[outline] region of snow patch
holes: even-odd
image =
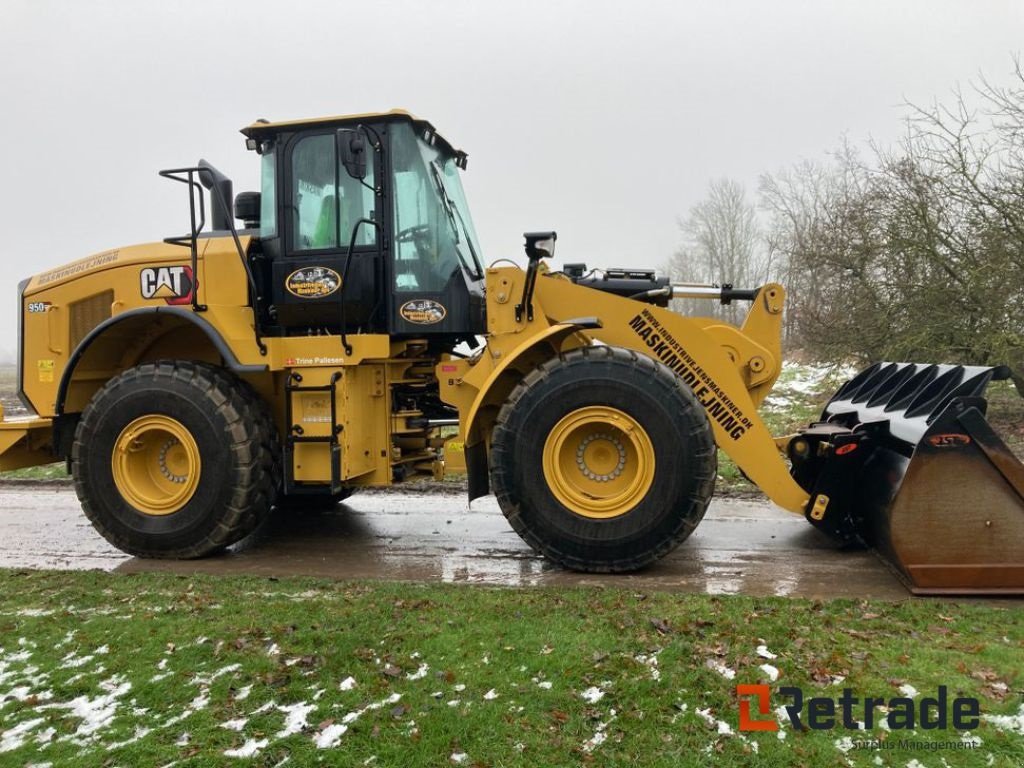
[[[990,723],[999,730],[1017,733],[1024,734],[1024,704],[1022,704],[1016,715],[982,715],[982,719]]]
[[[731,726],[727,723],[721,720],[716,719],[710,712],[710,708],[704,709],[697,709],[696,712],[698,716],[710,725],[715,727],[719,735],[731,735],[733,732]]]
[[[0,753],[12,751],[21,747],[27,739],[30,732],[35,728],[45,722],[45,718],[37,718],[25,721],[3,732],[0,736]]]
[[[759,669],[763,671],[769,679],[769,680],[773,682],[777,680],[779,676],[779,669],[772,665],[767,663],[760,665]]]
[[[315,704],[309,704],[303,702],[285,706],[279,706],[278,710],[286,714],[285,727],[274,736],[275,740],[284,738],[300,732],[308,726],[308,714],[317,707]]]
[[[406,676],[408,680],[413,681],[425,678],[430,668],[428,664],[425,663],[420,665],[416,671],[408,674]]]
[[[592,736],[584,742],[581,748],[584,753],[590,753],[606,741],[607,737],[607,727],[616,718],[616,709],[611,709],[609,713],[609,717],[607,721],[602,721],[598,723]]]
[[[262,749],[268,746],[269,742],[267,739],[256,740],[254,739],[248,739],[241,747],[226,750],[222,753],[227,757],[240,758],[248,758],[256,756]]]
[[[604,698],[605,692],[596,686],[592,686],[580,694],[581,698],[591,704],[596,704]]]
[[[317,748],[321,749],[332,748],[339,744],[342,736],[347,732],[349,726],[342,724],[331,724],[326,727],[319,733],[315,735],[313,740]]]
[[[193,683],[202,686],[208,686],[221,677],[241,669],[241,663],[235,663],[226,666],[208,675],[198,674],[194,676]]]
[[[121,698],[131,690],[132,684],[118,675],[101,682],[99,687],[107,692],[95,697],[84,695],[75,698],[68,702],[56,702],[39,707],[38,710],[53,709],[66,709],[72,716],[82,720],[72,737],[74,739],[91,738],[99,731],[109,726],[117,713]]]
[[[187,708],[188,711],[193,712],[205,709],[209,704],[210,699],[207,691],[203,691],[194,698]]]
[[[357,683],[353,676],[349,676],[340,682],[339,686],[339,690],[344,691],[351,690],[357,686]]]
[[[706,666],[722,675],[725,679],[730,680],[734,679],[736,675],[735,670],[731,669],[715,659],[708,659],[706,662]]]
[[[88,655],[79,657],[76,653],[72,651],[63,657],[61,664],[62,667],[72,669],[81,667],[88,663],[94,659],[94,655]]]
[[[772,652],[768,649],[766,645],[762,644],[757,646],[756,653],[759,657],[771,660],[778,658],[778,655]]]
[[[845,754],[856,748],[856,744],[849,735],[836,740],[834,743],[838,750]]]
[[[115,742],[107,744],[106,749],[110,751],[135,743],[151,733],[151,729],[143,726],[136,726],[133,735],[127,739],[119,742]]]
[[[351,711],[344,715],[340,724],[332,724],[326,727],[312,738],[318,748],[328,748],[336,746],[350,725],[369,711],[378,710],[385,706],[397,703],[401,698],[401,693],[395,693],[382,700],[369,704],[361,709]]]
[[[652,680],[659,681],[661,677],[660,669],[658,667],[658,661],[657,652],[649,655],[645,654],[638,654],[634,657],[636,661],[647,666]]]

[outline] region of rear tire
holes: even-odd
[[[253,532],[268,515],[274,500],[276,479],[275,429],[252,389],[226,371],[202,362],[170,361],[137,365],[111,380],[92,398],[77,426],[71,456],[75,488],[87,517],[108,542],[131,555],[150,558],[200,558],[227,547]]]
[[[540,366],[519,384],[499,413],[492,439],[491,483],[502,510],[514,529],[538,552],[569,569],[588,572],[622,572],[640,569],[670,552],[691,534],[704,514],[713,493],[716,470],[716,447],[707,415],[689,388],[664,365],[630,350],[610,347],[587,347],[570,352]]]

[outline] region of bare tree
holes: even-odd
[[[1024,77],[1018,65],[1015,87],[999,89],[982,81],[972,96],[981,105],[973,110],[959,91],[950,105],[936,104],[926,108],[908,105],[907,133],[896,149],[873,147],[866,161],[844,144],[828,163],[805,164],[761,178],[761,202],[771,218],[768,241],[783,256],[792,309],[789,319],[794,337],[814,355],[832,360],[850,356],[988,364],[1007,362],[1019,372],[1024,370]]]
[[[758,223],[756,208],[747,200],[744,188],[734,180],[722,179],[710,183],[707,198],[691,208],[687,217],[679,222],[684,241],[671,260],[668,270],[673,280],[685,282],[716,283],[730,283],[738,287],[751,287],[759,285],[767,279],[769,261]],[[744,310],[740,307],[711,304],[705,301],[683,300],[673,303],[678,311],[719,317],[731,321],[739,320]]]

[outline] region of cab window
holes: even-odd
[[[276,235],[277,231],[276,224],[276,152],[271,148],[262,155],[261,164],[261,201],[260,224],[260,238],[268,239]]]
[[[336,163],[335,138],[333,133],[303,137],[294,146],[291,159],[291,210],[294,217],[290,247],[294,252],[324,249],[347,249],[354,224],[361,218],[375,219],[374,169],[372,160],[368,163],[365,183],[348,175],[340,163]],[[359,228],[355,245],[374,245],[376,238],[376,228],[364,225]]]

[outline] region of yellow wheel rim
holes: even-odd
[[[153,414],[137,418],[124,428],[115,442],[111,463],[114,482],[119,492],[125,500],[142,513],[157,516],[168,515],[178,511],[191,499],[199,482],[201,467],[200,454],[195,440],[187,429],[175,419],[166,416]]]
[[[574,411],[562,418],[549,433],[543,448],[543,470],[548,486],[560,503],[577,514],[593,519],[608,519],[627,514],[645,497],[653,481],[655,468],[655,454],[650,438],[638,422],[620,410],[605,406],[589,406]]]

